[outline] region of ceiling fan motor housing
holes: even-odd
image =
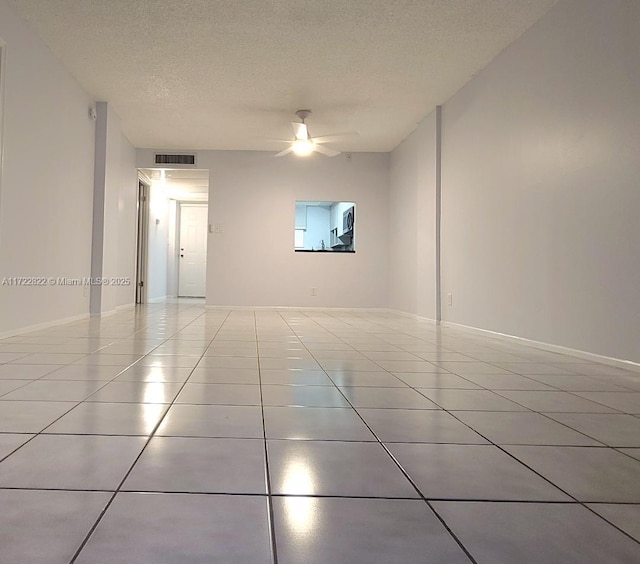
[[[311,110],[306,109],[304,110],[300,110],[296,111],[296,116],[298,116],[302,121],[304,124],[304,120],[311,114]]]

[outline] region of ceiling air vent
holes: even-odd
[[[155,154],[155,161],[154,161],[156,165],[187,165],[196,166],[196,154]]]

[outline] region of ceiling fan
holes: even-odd
[[[329,157],[338,156],[341,152],[325,146],[322,144],[337,136],[335,135],[311,138],[305,119],[311,114],[311,110],[297,110],[296,115],[302,122],[291,122],[294,132],[294,137],[293,141],[285,141],[291,143],[291,145],[274,156],[278,157],[282,157],[292,152],[299,156],[308,156],[313,152],[317,152]]]

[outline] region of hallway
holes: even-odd
[[[172,303],[141,306],[109,317],[86,320],[0,340],[0,562],[59,563],[302,563],[306,564],[456,562],[501,563],[634,563],[640,561],[640,374],[388,312],[321,310],[229,310],[206,308],[200,300],[180,300]]]

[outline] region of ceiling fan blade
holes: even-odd
[[[351,138],[360,137],[359,133],[355,132],[339,132],[341,133],[330,134],[317,137],[314,137],[314,141],[321,143],[334,141],[339,140],[346,138]]]
[[[290,146],[288,147],[282,151],[276,154],[275,157],[280,157],[284,156],[293,151],[293,146]]]
[[[319,144],[315,144],[314,147],[314,151],[318,152],[325,155],[329,157],[333,157],[339,155],[340,151],[335,150],[325,146]]]
[[[300,139],[305,140],[309,139],[308,129],[306,124],[297,122],[292,122],[292,127],[293,127],[296,139]]]
[[[291,138],[287,139],[283,139],[267,137],[256,137],[253,139],[258,140],[264,142],[272,142],[285,143],[289,143],[289,145],[292,141],[292,139]]]

